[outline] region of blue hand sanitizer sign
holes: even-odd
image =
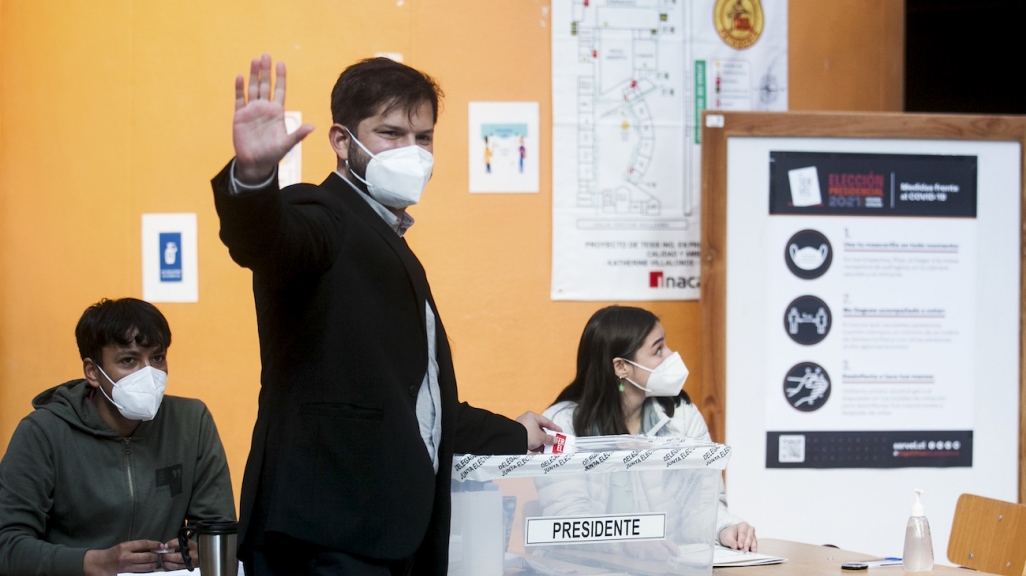
[[[181,243],[181,232],[163,232],[159,234],[159,247],[160,251],[159,258],[160,265],[159,269],[161,282],[182,282]]]

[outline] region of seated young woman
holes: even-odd
[[[634,307],[610,306],[595,313],[587,323],[578,347],[576,376],[544,414],[567,433],[582,436],[632,434],[687,437],[702,441],[711,441],[709,432],[702,416],[682,388],[689,372],[678,354],[667,347],[665,332],[657,317],[649,311]],[[729,513],[721,481],[716,528],[718,543],[733,549],[758,551],[754,527]]]

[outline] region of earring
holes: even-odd
[[[623,382],[623,378],[621,376],[619,379],[618,391],[622,393],[625,389]]]

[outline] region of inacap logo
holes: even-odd
[[[692,288],[697,289],[700,285],[700,280],[699,276],[679,277],[666,276],[663,271],[649,271],[649,288]]]

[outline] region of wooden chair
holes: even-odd
[[[977,570],[1008,576],[1024,576],[1026,572],[1026,505],[1007,502],[963,493],[958,500],[948,546],[947,557],[950,562]]]

